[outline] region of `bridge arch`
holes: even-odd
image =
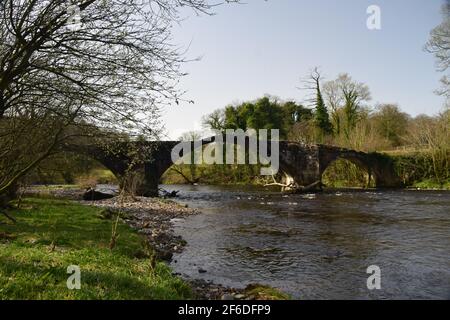
[[[368,153],[342,148],[331,146],[320,145],[319,152],[320,175],[321,177],[327,168],[338,159],[344,159],[354,164],[361,169],[367,172],[370,181],[372,178],[375,182],[375,186],[380,188],[387,187],[398,187],[401,185],[400,180],[395,172],[394,166],[390,158],[380,153]]]
[[[367,188],[376,185],[376,177],[374,177],[369,164],[360,158],[348,157],[344,155],[340,155],[328,163],[325,167],[321,167],[321,178],[325,186],[336,186],[335,183],[340,182],[345,184],[338,186],[353,187],[360,187]]]

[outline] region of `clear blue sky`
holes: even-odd
[[[195,16],[189,10],[183,14],[187,19],[174,28],[174,43],[183,47],[190,46],[187,54],[189,58],[202,57],[200,61],[187,63],[182,69],[190,74],[182,79],[180,88],[187,91],[186,98],[194,100],[195,104],[182,103],[164,109],[164,120],[169,136],[175,139],[183,132],[200,128],[200,120],[203,115],[237,101],[253,100],[266,94],[274,95],[282,99],[293,99],[299,102],[304,101],[306,93],[297,89],[301,77],[306,75],[313,66],[320,66],[327,80],[334,79],[340,72],[348,72],[355,80],[369,84],[373,98],[370,104],[383,103],[398,103],[402,109],[414,116],[423,113],[433,115],[442,109],[443,99],[432,93],[438,86],[442,74],[435,71],[434,57],[422,50],[431,29],[441,21],[440,7],[442,2],[438,0],[247,0],[245,5],[225,5],[215,9],[216,16]],[[367,30],[367,7],[374,4],[381,8],[381,30]]]

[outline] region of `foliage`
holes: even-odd
[[[320,130],[321,137],[320,138],[320,142],[324,141],[322,135],[328,135],[332,134],[333,130],[332,125],[330,121],[328,111],[324,101],[320,87],[320,82],[321,76],[316,67],[311,76],[316,96],[314,103],[315,107],[314,119],[316,127]]]
[[[223,109],[219,109],[210,114],[203,117],[203,124],[206,129],[210,129],[223,131],[227,129],[241,129],[245,131],[249,129],[280,129],[280,139],[288,139],[288,134],[293,126],[304,121],[311,121],[313,116],[312,110],[304,107],[304,106],[293,101],[283,101],[265,96],[254,101],[244,102],[235,106],[231,105],[227,106]],[[162,181],[169,184],[174,183],[197,183],[220,184],[238,184],[242,183],[257,184],[263,184],[267,183],[267,179],[259,175],[260,170],[260,166],[256,165],[230,165],[223,164],[214,166],[204,165],[195,165],[193,169],[191,165],[172,166],[172,168],[164,174]],[[188,137],[192,138],[192,133],[187,133]],[[187,139],[184,135],[183,140],[193,140]]]
[[[450,141],[449,137],[450,127],[450,109],[448,109],[434,118],[423,117],[419,117],[413,122],[411,127],[409,128],[408,135],[410,142],[415,148],[424,150],[431,160],[431,169],[436,180],[440,182],[441,180],[449,177],[450,165]]]
[[[259,300],[288,300],[292,298],[289,295],[282,292],[277,289],[268,286],[257,284],[250,284],[252,285],[248,285],[245,289],[245,294],[247,295],[256,297]]]
[[[193,176],[189,165],[180,165],[174,166],[165,172],[161,179],[163,184],[191,184],[195,183],[216,185],[239,184],[246,184],[263,185],[272,180],[270,177],[260,176],[260,166],[256,165],[204,165],[197,165],[196,175]]]
[[[221,129],[241,129],[245,131],[249,129],[280,129],[280,138],[285,139],[289,130],[293,124],[305,119],[310,119],[312,115],[312,111],[303,106],[292,101],[281,102],[276,99],[272,99],[267,96],[252,102],[245,102],[236,106],[228,106],[223,110],[224,120]],[[216,111],[205,117],[204,123],[214,124],[214,120],[217,116],[218,111]],[[218,127],[209,124],[208,129],[215,129]]]
[[[349,161],[342,159],[338,159],[329,165],[325,171],[322,176],[323,182],[327,187],[335,187],[339,188],[346,187],[358,187],[362,188],[371,187],[375,187],[375,182],[373,178],[369,183],[368,178],[368,173],[354,164]]]
[[[422,189],[437,189],[450,190],[450,179],[446,180],[448,181],[443,181],[439,182],[434,179],[421,179],[420,181],[416,182],[411,185],[413,188]]]
[[[385,139],[389,141],[392,147],[396,147],[403,144],[403,140],[407,133],[408,127],[410,120],[410,116],[405,113],[400,111],[398,105],[390,104],[382,104],[377,106],[377,111],[372,117],[375,125],[375,129],[380,136]]]
[[[74,182],[81,187],[94,187],[99,184],[119,184],[117,179],[112,172],[106,169],[98,168],[99,169],[94,169],[86,174],[81,174],[75,177]]]
[[[25,178],[20,181],[24,184],[72,184],[77,183],[88,178],[92,178],[100,183],[110,183],[116,180],[111,175],[113,174],[96,161],[84,155],[70,152],[61,152],[45,159],[36,166]]]
[[[434,184],[442,186],[450,180],[450,169],[448,165],[443,170],[442,175],[436,176],[433,163],[433,158],[429,152],[414,152],[412,153],[400,154],[392,155],[397,173],[405,185],[409,186],[414,185],[422,181],[434,181]],[[448,153],[447,160],[450,155]]]
[[[290,101],[283,103],[267,97],[218,110],[204,118],[204,125],[221,123],[214,128],[246,129],[253,126],[257,128],[272,128],[276,126],[283,128],[281,138],[310,144],[324,143],[366,152],[383,151],[391,152],[397,148],[406,148],[417,151],[417,162],[423,157],[429,159],[426,169],[419,171],[411,167],[398,168],[400,176],[406,185],[411,185],[422,179],[433,179],[444,184],[448,176],[450,153],[449,140],[450,113],[448,109],[435,117],[421,116],[414,118],[403,112],[394,104],[379,104],[373,109],[362,104],[370,100],[370,90],[365,84],[353,81],[349,74],[340,74],[336,80],[326,82],[323,86],[324,98],[317,97],[312,101],[319,101],[319,104],[325,103],[332,112],[332,134],[324,135],[323,131],[318,125],[318,113]],[[265,183],[257,175],[251,166],[232,166],[220,165],[220,169],[207,166],[197,166],[195,175],[189,173],[184,166],[176,168],[183,179],[179,179],[172,173],[166,173],[164,181],[168,183],[175,182],[216,183],[220,184],[237,183]],[[351,164],[338,162],[328,168],[324,177],[328,185],[355,186],[367,186],[367,174]],[[317,89],[317,83],[310,80],[308,89]],[[320,75],[316,75],[313,79],[320,79]]]

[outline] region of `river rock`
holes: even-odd
[[[160,248],[162,249],[157,250],[157,251],[156,255],[158,259],[165,261],[171,261],[171,260],[173,256],[173,252]]]

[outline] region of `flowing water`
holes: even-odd
[[[172,266],[175,271],[191,278],[208,280],[235,287],[243,287],[250,283],[260,283],[273,286],[291,294],[294,298],[307,299],[404,299],[425,298],[450,299],[450,191],[337,191],[305,195],[289,195],[248,187],[190,186],[164,186],[169,190],[180,190],[179,201],[201,210],[202,214],[175,221],[175,229],[188,243],[184,251],[174,256]],[[381,290],[368,290],[367,285],[367,267],[377,265],[381,271]],[[207,273],[200,273],[198,269],[205,269]]]

